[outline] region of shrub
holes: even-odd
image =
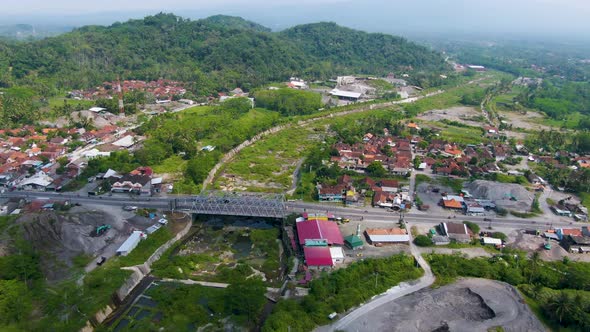
[[[432,241],[428,236],[424,235],[420,235],[416,236],[413,242],[418,246],[425,247],[432,245],[433,242]]]
[[[507,235],[501,232],[496,232],[492,233],[491,237],[494,238],[500,239],[504,241],[508,240],[507,239]]]
[[[480,226],[472,222],[468,221],[465,221],[463,222],[474,234],[478,234],[480,231]]]

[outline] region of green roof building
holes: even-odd
[[[353,234],[344,238],[345,244],[349,247],[354,250],[358,248],[363,246],[364,244],[362,240],[359,236]]]

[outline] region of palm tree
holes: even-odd
[[[546,310],[549,315],[558,320],[560,324],[565,320],[567,321],[571,320],[574,316],[576,312],[576,304],[572,300],[566,293],[562,291],[558,296],[553,298],[549,300],[546,306]]]

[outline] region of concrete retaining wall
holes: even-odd
[[[123,269],[132,271],[132,274],[115,293],[117,300],[121,303],[143,279],[146,276],[151,272],[151,265],[160,258],[162,254],[183,237],[188,234],[192,225],[192,221],[189,221],[185,227],[171,239],[161,246],[142,264],[134,266],[121,268]],[[94,320],[99,324],[103,322],[117,307],[110,304],[94,315]],[[94,327],[90,321],[87,321],[86,326],[79,331],[84,332],[90,332],[94,331]]]

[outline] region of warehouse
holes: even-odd
[[[409,243],[410,239],[405,229],[394,228],[388,229],[373,229],[369,228],[365,230],[365,234],[368,242],[376,246],[380,246],[388,244],[405,243]]]
[[[298,221],[296,224],[297,231],[300,245],[305,245],[306,240],[326,240],[328,245],[343,245],[344,241],[341,233],[336,223],[331,221],[317,220]]]
[[[122,256],[126,256],[134,249],[135,249],[141,240],[147,238],[147,235],[141,231],[134,231],[124,243],[117,249],[116,254]]]

